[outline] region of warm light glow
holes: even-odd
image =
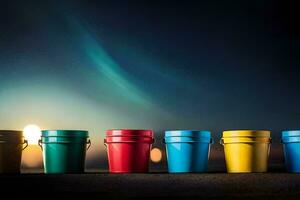
[[[150,155],[151,161],[155,163],[159,163],[162,159],[162,154],[161,150],[157,148],[153,148],[151,151]]]
[[[38,144],[38,140],[40,139],[41,135],[41,130],[37,125],[31,124],[29,125],[28,125],[24,128],[23,133],[25,138],[28,142],[30,144]]]
[[[41,147],[35,144],[33,145],[28,145],[28,146],[22,153],[22,168],[26,170],[29,169],[41,169],[43,166],[43,162],[42,151]]]

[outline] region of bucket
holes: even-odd
[[[165,132],[164,142],[166,146],[166,150],[168,167],[168,171],[171,173],[178,173],[199,172],[206,172],[207,168],[210,149],[210,145],[212,142],[211,133],[208,131],[202,131],[180,130],[173,130]]]
[[[21,160],[22,154],[22,150],[24,150],[28,145],[28,144],[26,140],[24,140],[23,133],[22,131],[2,130],[0,130],[0,173],[20,173]]]
[[[300,173],[300,130],[292,130],[288,131],[283,131],[282,133],[282,137],[281,141],[283,144],[284,154],[285,158],[285,162],[286,168],[288,172],[299,173]]]
[[[109,170],[110,173],[147,173],[149,170],[149,162],[151,145],[154,144],[153,131],[149,130],[106,130],[106,137],[104,140],[104,144],[106,145],[108,158]]]
[[[39,143],[43,151],[43,157],[44,169],[45,173],[83,173],[84,171],[85,164],[86,150],[90,147],[91,143],[88,137],[88,131],[70,130],[43,130],[42,133],[41,139]]]
[[[232,131],[224,131],[223,136],[220,142],[224,147],[226,164],[228,174],[229,173],[241,173],[262,172],[266,172],[267,170],[271,139],[270,136],[270,131],[254,130],[236,130]]]

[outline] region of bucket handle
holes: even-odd
[[[91,146],[91,141],[92,140],[88,139],[87,144],[88,145],[86,150],[88,150]]]
[[[222,137],[219,142],[221,145],[224,145],[224,139]]]
[[[23,146],[25,143],[25,146],[21,149],[24,150],[28,147],[28,141],[26,140],[24,140]]]
[[[120,142],[116,142],[119,143],[135,143],[135,141],[118,141]],[[107,149],[107,141],[108,140],[104,139],[104,145]],[[155,142],[155,140],[153,137],[152,139],[152,144],[156,143]]]
[[[115,142],[118,143],[136,143],[136,141],[117,141],[119,142]],[[106,147],[107,142],[106,138],[105,140],[104,138],[104,144]],[[155,139],[153,137],[152,140],[152,144],[155,143]],[[147,143],[148,143],[148,142],[147,141]]]
[[[28,146],[28,141],[27,140],[23,140],[25,141],[21,144],[24,145],[24,144],[26,145],[22,147],[22,150],[25,150]],[[6,143],[4,141],[0,141],[0,143]]]
[[[214,142],[213,138],[210,138],[210,142],[208,143],[213,144],[214,144]],[[164,137],[162,140],[163,145],[164,144],[166,144],[165,139]],[[188,141],[190,142],[185,142],[188,143],[197,143],[197,141]]]
[[[225,139],[221,138],[219,143],[222,145],[224,145],[224,140]],[[272,138],[269,138],[269,142],[271,145],[272,141]],[[253,142],[242,142],[245,143],[255,143]]]
[[[39,145],[42,151],[43,151],[42,142],[42,140],[40,138],[38,141],[38,145]]]
[[[86,144],[89,145],[87,147],[87,151],[91,146],[91,141],[89,138]],[[42,140],[40,139],[39,138],[38,144],[41,148],[43,150],[42,144]],[[27,143],[27,145],[26,148],[28,145]],[[26,142],[27,142],[27,141],[26,140]]]

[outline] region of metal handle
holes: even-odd
[[[43,151],[42,142],[42,140],[40,138],[38,141],[38,145],[39,145],[42,151]]]
[[[224,140],[225,139],[221,138],[219,143],[222,145],[224,145]],[[272,138],[269,138],[269,143],[272,143]],[[255,143],[253,142],[242,142],[245,143]]]
[[[28,141],[26,140],[23,141],[25,142],[21,144],[23,145],[26,144],[24,145],[26,146],[22,147],[22,150],[26,149],[28,146]],[[0,143],[7,143],[4,141],[0,141]]]
[[[213,138],[210,138],[210,142],[208,143],[213,144],[214,143]],[[197,143],[197,141],[189,141],[186,143]],[[165,139],[166,138],[163,138],[162,143],[165,144],[166,144]]]
[[[106,139],[104,139],[104,145],[107,149]]]
[[[28,146],[28,141],[26,140],[24,140],[23,146],[25,143],[25,146],[21,149],[23,150],[27,148]]]
[[[222,137],[219,142],[221,145],[224,145],[224,139]]]
[[[86,144],[89,145],[87,147],[87,151],[91,146],[91,141],[89,138]],[[41,148],[43,150],[42,144],[42,140],[40,138],[38,141],[38,144]],[[69,143],[67,142],[61,142],[64,143]],[[26,147],[27,147],[27,146],[26,145]]]
[[[87,150],[91,147],[91,141],[92,140],[88,139],[87,144],[88,145]]]
[[[119,141],[116,143],[136,143],[136,141]],[[104,139],[104,144],[107,148],[107,141],[108,140]],[[152,141],[152,145],[155,141],[155,140],[153,137]],[[147,142],[141,142],[144,143],[149,143]]]

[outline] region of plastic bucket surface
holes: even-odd
[[[282,140],[284,152],[285,160],[285,164],[287,172],[300,173],[300,130],[291,130],[289,131],[283,131],[282,134]]]
[[[88,131],[70,130],[42,130],[42,136],[40,142],[43,151],[43,155],[44,169],[45,173],[82,173],[84,172],[87,144],[89,144],[88,149],[90,145],[90,140],[88,140]]]
[[[209,155],[210,149],[210,145],[212,142],[211,133],[208,131],[201,131],[179,130],[175,130],[173,131],[166,131],[165,133],[164,142],[166,146],[166,150],[168,167],[168,171],[171,173],[178,173],[199,172],[205,172],[207,169]]]
[[[154,141],[153,135],[153,131],[149,130],[107,130],[106,133],[106,137],[104,140],[107,150],[109,169],[109,173],[147,173],[149,170],[149,161],[151,146]]]
[[[28,141],[24,140],[23,133],[22,131],[2,130],[0,130],[0,173],[20,173],[21,160],[22,154],[22,150],[26,148],[27,146],[27,142]]]
[[[227,169],[228,173],[241,173],[262,172],[266,172],[268,165],[268,159],[271,140],[270,135],[270,131],[250,130],[236,130],[232,131],[224,131],[223,136],[220,143],[223,144],[224,148],[226,164]]]

